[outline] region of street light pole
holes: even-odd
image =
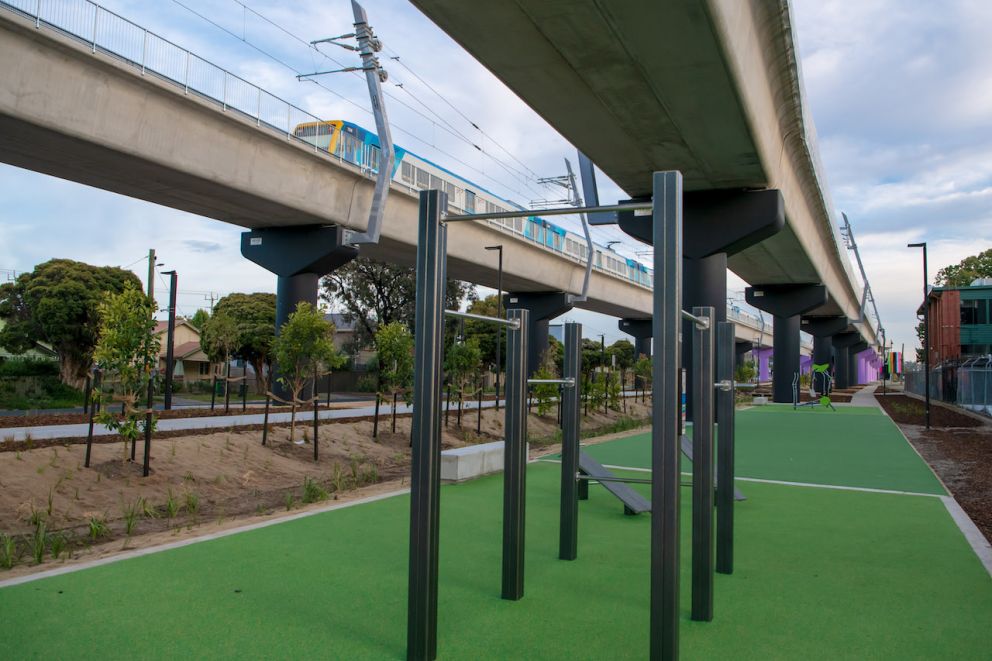
[[[172,404],[172,397],[174,364],[174,343],[176,312],[177,288],[177,272],[174,270],[163,273],[170,276],[170,295],[169,300],[166,357],[166,371],[164,383],[164,410],[171,410]]]
[[[496,360],[495,381],[495,410],[499,410],[500,377],[501,361],[502,325],[497,324]],[[498,250],[498,274],[497,317],[503,318],[502,307],[502,284],[503,262],[503,244],[485,247],[485,250]]]
[[[925,426],[928,431],[930,427],[930,335],[929,312],[928,289],[927,260],[927,242],[907,244],[907,247],[916,248],[922,248],[923,254],[923,289],[924,297],[923,301],[924,319],[924,346],[925,390]]]

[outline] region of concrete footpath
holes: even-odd
[[[156,431],[219,429],[263,424],[264,413],[245,413],[244,414],[163,419],[157,421]],[[0,440],[20,442],[25,440],[29,436],[34,440],[87,437],[88,431],[88,423],[78,424],[0,428]],[[321,409],[318,413],[319,420],[336,420],[374,416],[374,405],[341,409]],[[291,418],[291,412],[274,412],[269,414],[269,423],[289,423]],[[93,436],[103,436],[116,434],[103,425],[94,423]],[[312,409],[304,409],[297,412],[297,421],[312,420]],[[381,419],[392,415],[392,405],[383,403],[380,407],[379,413]],[[414,408],[410,405],[400,404],[396,408],[397,414],[410,414]],[[465,400],[462,411],[475,411],[478,407],[478,402]],[[496,406],[495,400],[483,400],[482,408],[491,408]],[[456,403],[452,402],[451,414],[456,411]],[[627,398],[635,397],[634,393],[626,393]],[[501,399],[500,404],[504,406],[505,400]]]

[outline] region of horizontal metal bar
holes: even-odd
[[[520,329],[520,325],[517,320],[513,320],[470,313],[453,310],[445,310],[445,314],[449,316],[493,323],[504,325],[516,330]]]
[[[621,211],[629,211],[648,210],[653,208],[652,202],[644,202],[640,203],[630,203],[613,205],[578,207],[567,207],[538,210],[528,210],[474,214],[452,215],[441,218],[445,222],[452,222],[474,220],[502,219],[537,216],[571,215],[576,214]]]
[[[528,385],[545,384],[560,384],[566,387],[575,387],[575,379],[570,377],[569,378],[555,379],[528,379]]]
[[[652,479],[631,478],[616,476],[593,476],[577,473],[576,479],[582,480],[602,482],[620,482],[625,483],[648,484],[652,483]]]
[[[709,328],[709,323],[708,319],[696,316],[692,314],[685,310],[681,310],[681,315],[684,320],[688,320],[694,322],[698,329],[704,330]]]

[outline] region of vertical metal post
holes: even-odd
[[[578,470],[580,411],[579,400],[580,348],[582,329],[581,324],[569,322],[564,325],[563,378],[574,380],[574,386],[560,389],[560,401],[562,405],[562,449],[560,517],[559,560],[575,560],[577,556],[578,497],[578,481],[576,477]]]
[[[142,75],[144,75],[146,66],[146,55],[147,49],[148,33],[147,28],[144,32],[144,37],[142,55],[142,65],[141,69]]]
[[[90,405],[89,414],[87,440],[86,446],[84,466],[88,468],[90,464],[95,412],[97,407],[95,402]],[[101,383],[101,371],[98,369],[94,371],[93,390],[99,392]]]
[[[217,377],[215,373],[212,378],[212,385],[211,402],[210,409],[212,412],[215,408],[216,396],[216,389]]]
[[[421,191],[416,270],[414,397],[412,424],[411,501],[407,657],[412,661],[431,661],[437,657],[437,605],[440,473],[440,412],[446,272],[446,228],[440,221],[441,212],[446,206],[446,195],[438,190]]]
[[[518,328],[509,328],[507,332],[506,377],[504,385],[505,403],[505,425],[503,512],[502,590],[502,599],[518,600],[524,596],[525,523],[527,418],[526,403],[528,395],[527,376],[528,333],[529,311],[525,309],[509,309],[506,318],[518,321]]]
[[[313,400],[313,444],[314,462],[318,461],[318,438],[319,424],[318,401],[315,397]]]
[[[89,412],[90,401],[91,397],[91,388],[92,384],[91,377],[88,373],[85,380],[84,395],[84,399],[83,412],[84,414]]]
[[[652,399],[652,485],[650,603],[650,658],[654,661],[674,661],[678,658],[679,648],[680,443],[679,439],[680,409],[678,378],[681,364],[679,338],[681,325],[682,253],[682,175],[676,171],[653,173],[653,216],[654,278],[652,330],[655,356],[652,367],[653,394]]]
[[[143,476],[148,478],[150,470],[150,447],[152,435],[153,401],[153,378],[149,375],[147,391],[148,406],[145,417],[143,467]]]
[[[176,322],[177,298],[177,272],[173,270],[168,273],[170,277],[170,287],[167,330],[167,342],[165,366],[166,370],[164,382],[164,410],[171,410],[172,406],[173,377],[175,368],[174,363],[175,326]]]
[[[257,100],[256,121],[256,125],[260,127],[260,116],[261,104],[262,92],[261,88],[257,88],[258,89]]]
[[[40,18],[41,0],[37,0],[36,7],[36,28],[40,28]]]
[[[187,49],[186,54],[185,81],[184,82],[184,94],[188,95],[189,91],[189,79],[191,64],[191,53]]]
[[[93,54],[96,52],[97,38],[97,32],[98,18],[100,11],[100,7],[94,4],[94,19],[93,26],[92,49]]]
[[[230,389],[231,369],[230,358],[228,358],[227,365],[226,375],[224,384],[225,396],[225,415],[229,414],[230,396]]]
[[[269,414],[270,398],[267,392],[266,394],[265,405],[263,419],[262,441],[262,445],[265,446],[266,445],[268,430],[268,422]]]
[[[733,574],[734,489],[735,463],[735,390],[734,383],[735,329],[733,322],[720,322],[717,329],[717,380],[729,382],[732,387],[728,390],[719,390],[717,397],[717,417],[719,422],[717,432],[717,486],[716,490],[717,510],[716,535],[716,571],[725,574]]]
[[[714,490],[713,449],[714,425],[714,309],[707,307],[693,307],[693,315],[709,320],[708,326],[703,328],[693,325],[692,369],[693,373],[692,383],[694,411],[692,442],[693,447],[692,526],[692,599],[691,618],[697,621],[712,621],[713,614],[714,550],[713,521]]]
[[[377,388],[375,401],[372,438],[377,438],[378,429],[379,415],[380,399],[380,395]]]
[[[391,428],[391,432],[395,434],[396,430],[397,404],[398,406],[398,392],[394,391],[393,395],[392,412]]]

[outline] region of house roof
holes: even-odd
[[[153,333],[157,335],[166,332],[168,328],[168,321],[156,321],[156,324]],[[198,334],[200,334],[200,330],[187,320],[186,319],[176,318],[176,327],[185,325],[186,326]]]
[[[331,312],[324,315],[325,320],[329,321],[334,324],[337,332],[354,332],[358,326],[354,316],[349,313],[343,313]]]
[[[196,353],[201,351],[200,343],[196,341],[191,341],[175,346],[174,351],[174,357],[177,359],[185,359]]]

